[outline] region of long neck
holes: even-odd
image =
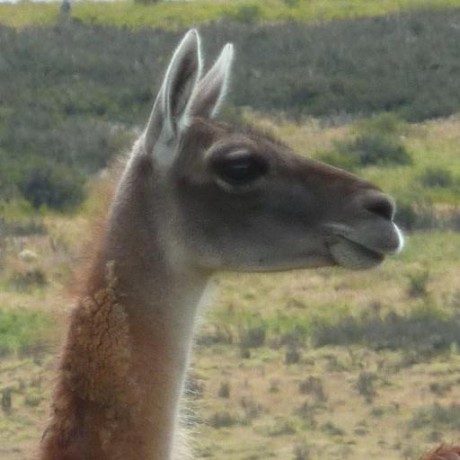
[[[146,209],[152,210],[152,192],[147,183],[151,180],[134,180],[128,173],[123,180],[111,214],[101,250],[90,276],[86,292],[73,313],[61,364],[61,371],[55,396],[53,419],[44,437],[42,459],[96,460],[170,460],[177,423],[178,402],[181,395],[191,346],[196,309],[208,280],[207,274],[173,262],[168,252],[169,244],[164,244],[158,216],[154,212],[146,213]],[[148,164],[138,160],[139,165],[131,165],[131,174],[153,174]]]

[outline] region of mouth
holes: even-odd
[[[382,263],[386,256],[396,254],[402,249],[404,242],[402,234],[396,225],[392,224],[392,228],[386,228],[386,231],[379,233],[383,237],[382,233],[387,237],[382,240],[373,241],[369,238],[357,238],[356,235],[348,234],[343,234],[346,232],[336,232],[329,242],[328,247],[331,255],[337,265],[354,270],[360,270],[372,268]],[[385,240],[385,245],[382,241]]]
[[[369,248],[348,239],[342,236],[337,236],[333,243],[329,244],[329,250],[335,262],[342,267],[354,270],[362,270],[371,268],[376,266],[383,262],[385,254]]]

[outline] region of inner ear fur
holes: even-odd
[[[176,49],[168,67],[149,119],[145,133],[145,146],[147,151],[152,152],[155,144],[161,135],[169,139],[176,137],[182,128],[188,125],[190,103],[202,71],[202,64],[200,48],[200,39],[197,31],[193,28],[184,37]]]
[[[230,78],[230,74],[234,53],[234,47],[231,43],[225,45],[216,61],[212,67],[197,85],[196,90],[191,103],[191,109],[190,111],[193,116],[199,116],[205,118],[212,118],[216,116],[219,110],[227,92]]]

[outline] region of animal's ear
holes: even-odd
[[[234,49],[232,44],[226,44],[217,60],[212,67],[198,84],[196,90],[191,107],[191,114],[194,116],[199,116],[207,118],[213,118],[217,113],[223,101],[228,88],[231,66],[233,61]]]
[[[145,134],[145,148],[150,153],[160,137],[166,142],[176,138],[188,124],[190,108],[190,102],[201,73],[202,65],[200,49],[200,39],[197,31],[193,28],[184,37],[176,49],[167,70],[148,122]]]

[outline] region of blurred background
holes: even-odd
[[[187,422],[196,438],[197,458],[228,460],[312,460],[332,456],[357,460],[377,456],[386,460],[415,458],[438,443],[460,441],[460,0],[294,0],[65,2],[0,2],[0,460],[29,459],[40,438],[48,407],[56,355],[72,300],[67,292],[93,217],[105,212],[101,198],[111,186],[106,168],[120,155],[127,152],[146,120],[169,59],[180,37],[191,26],[199,28],[208,65],[227,41],[235,43],[236,55],[231,90],[222,118],[235,123],[248,122],[273,132],[301,154],[321,159],[369,179],[394,196],[398,204],[397,220],[407,235],[406,250],[377,269],[366,272],[325,269],[265,275],[229,274],[216,278],[217,294],[198,335],[188,389]]]

